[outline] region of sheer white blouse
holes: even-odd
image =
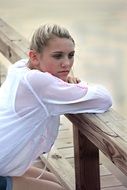
[[[70,84],[65,82],[60,79],[55,77],[48,73],[44,72],[44,73],[37,70],[30,70],[26,65],[28,60],[24,59],[19,61],[10,67],[7,77],[0,89],[0,176],[19,176],[23,174],[28,168],[32,163],[41,153],[50,151],[51,148],[57,136],[58,132],[60,116],[62,114],[70,113],[74,114],[79,113],[100,113],[104,112],[109,109],[112,103],[111,97],[109,93],[103,86],[97,85],[92,86],[88,85],[84,82],[80,82],[79,84]]]

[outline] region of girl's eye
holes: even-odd
[[[68,58],[70,59],[74,57],[74,52],[70,53],[69,52]]]

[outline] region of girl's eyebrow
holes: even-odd
[[[70,53],[75,53],[75,51],[71,51]]]
[[[61,51],[56,51],[51,53],[55,54],[58,53],[64,53]]]
[[[55,54],[59,53],[60,54],[65,52],[61,51],[56,51],[51,53]],[[71,51],[68,53],[75,53],[75,51]]]

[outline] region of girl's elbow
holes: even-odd
[[[103,102],[103,107],[104,111],[107,111],[112,105],[112,99],[110,95],[108,95],[104,97]]]

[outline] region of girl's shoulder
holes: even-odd
[[[47,72],[42,72],[38,70],[33,69],[31,70],[30,71],[26,73],[25,77],[29,83],[35,86],[35,85],[38,86],[42,85],[45,86],[47,85],[48,86],[52,84],[52,85],[56,83],[59,79],[56,77],[55,77],[51,74]]]

